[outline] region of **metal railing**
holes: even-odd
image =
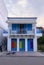
[[[14,34],[12,35],[17,34],[31,34],[29,35],[34,34],[35,34],[35,30],[30,31],[28,30],[19,30],[21,31],[17,30],[13,31],[14,30],[10,30],[9,34]]]

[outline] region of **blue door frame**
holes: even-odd
[[[28,47],[28,51],[33,51],[33,39],[28,39],[27,41]]]

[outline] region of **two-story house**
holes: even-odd
[[[37,39],[36,26],[36,19],[38,18],[34,17],[8,17],[8,22],[7,20],[8,26],[8,37],[7,50],[10,51],[17,51],[15,52],[19,51],[17,52],[22,51],[37,51]]]

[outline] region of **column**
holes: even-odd
[[[34,37],[33,42],[33,47],[34,49],[32,50],[37,51],[37,37]]]
[[[25,51],[27,51],[27,39],[25,39]]]
[[[17,38],[17,51],[19,51],[19,38]]]
[[[11,38],[8,37],[7,48],[8,51],[11,51]]]

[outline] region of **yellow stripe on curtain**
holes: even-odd
[[[20,48],[22,48],[22,41],[20,41]]]

